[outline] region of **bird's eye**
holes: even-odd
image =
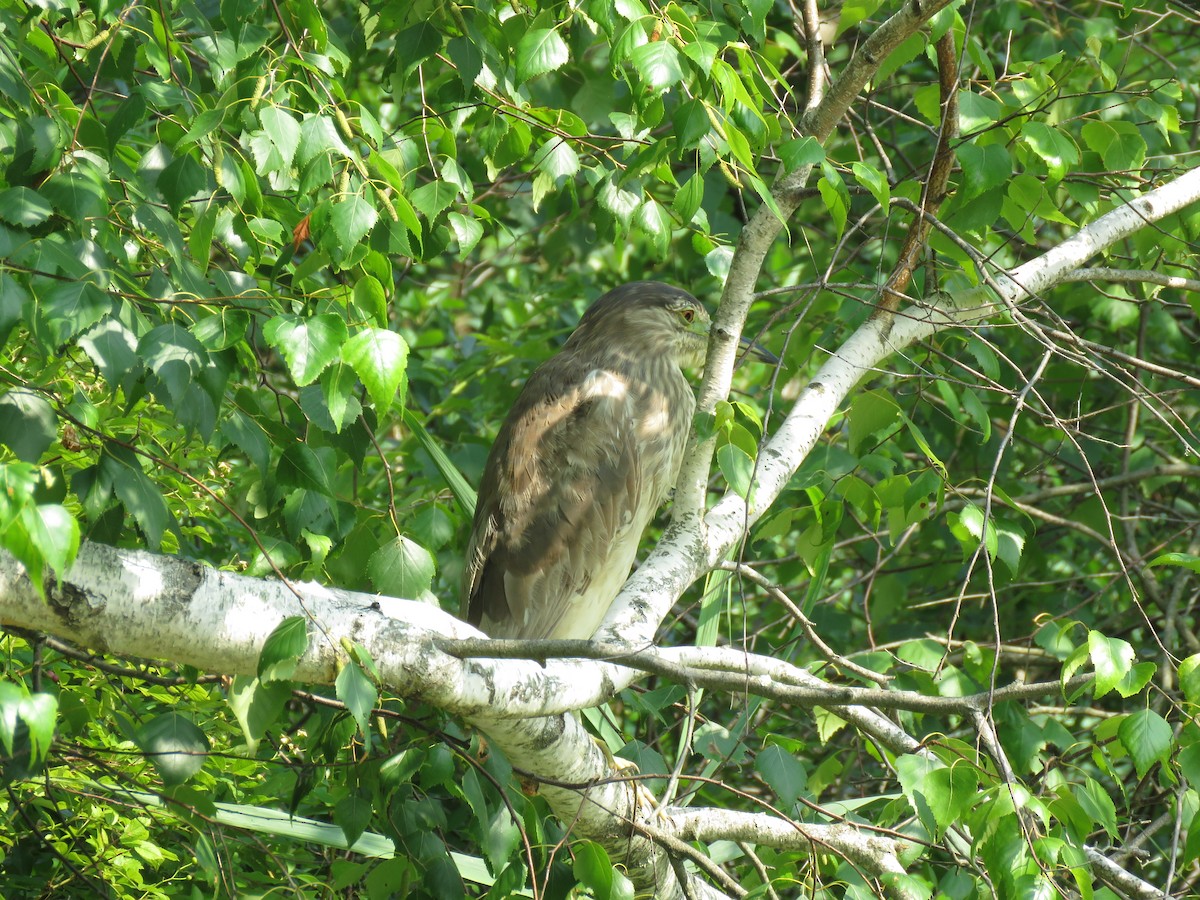
[[[695,310],[690,308],[686,308],[681,311],[681,314],[684,320],[689,323],[693,322],[695,317]]]

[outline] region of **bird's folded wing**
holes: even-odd
[[[468,557],[466,589],[469,620],[481,625],[492,637],[589,637],[628,574],[643,529],[667,490],[661,471],[645,472],[647,460],[638,458],[636,436],[652,398],[647,388],[602,368],[585,370],[582,378],[564,389],[558,366],[536,372],[501,431],[479,495],[485,499]]]

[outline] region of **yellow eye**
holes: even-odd
[[[695,317],[695,310],[691,308],[684,308],[681,312],[683,319],[688,323],[694,322]]]

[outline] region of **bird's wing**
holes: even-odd
[[[672,482],[677,462],[648,458],[637,450],[648,417],[665,417],[665,400],[659,392],[602,368],[587,369],[572,384],[566,377],[577,366],[557,358],[534,373],[501,431],[486,468],[468,556],[465,587],[469,619],[494,637],[589,637],[629,572],[641,533]]]

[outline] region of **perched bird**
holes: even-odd
[[[485,466],[468,547],[462,594],[466,619],[494,638],[591,638],[631,570],[643,531],[674,485],[692,426],[696,398],[681,369],[703,364],[711,319],[702,305],[689,293],[666,284],[646,281],[627,284],[605,294],[590,306],[562,349],[533,372],[499,431]]]

